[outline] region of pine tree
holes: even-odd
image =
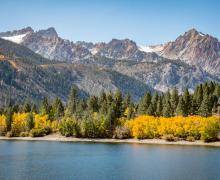
[[[61,100],[59,100],[61,99],[57,97],[54,102],[52,106],[54,115],[54,117],[57,121],[58,120],[62,117],[64,116],[64,107]]]
[[[213,94],[214,95],[217,97],[220,97],[220,85],[216,84]]]
[[[193,94],[192,102],[191,103],[191,107],[190,111],[192,115],[198,115],[198,110],[199,108],[195,97]]]
[[[178,104],[176,110],[176,115],[181,116],[187,116],[187,113],[185,107],[186,107],[185,104],[184,100],[182,96],[180,96]]]
[[[107,121],[108,121],[110,125],[110,129],[112,129],[114,126],[116,118],[117,118],[115,110],[116,108],[113,102],[109,108],[108,107],[107,117]]]
[[[210,81],[208,85],[209,87],[209,93],[212,94],[213,94],[213,93],[215,89],[215,83],[211,81],[211,83]]]
[[[138,109],[138,113],[141,114],[146,114],[148,108],[151,102],[151,95],[148,91],[142,98],[139,104]]]
[[[194,96],[196,100],[197,108],[198,110],[201,105],[203,98],[203,87],[201,83],[198,87],[197,85],[196,91],[194,92]]]
[[[171,117],[172,115],[172,110],[171,105],[169,100],[166,100],[166,101],[163,108],[163,116],[166,117]]]
[[[171,97],[170,101],[172,109],[172,113],[174,114],[176,110],[178,103],[179,100],[178,91],[176,88],[174,88],[171,94]]]
[[[155,112],[152,104],[151,103],[147,110],[147,115],[154,116],[155,114]]]
[[[207,92],[204,94],[204,95],[202,103],[199,109],[199,115],[203,117],[207,117],[211,115],[210,100],[210,98]],[[208,91],[207,89],[206,91]]]
[[[188,115],[192,112],[190,112],[191,106],[191,97],[189,92],[188,89],[186,89],[183,94],[184,106],[186,107],[184,107],[186,115]]]
[[[13,114],[12,107],[8,107],[7,111],[6,112],[6,127],[7,131],[10,131],[11,129],[12,124],[13,120]]]
[[[108,106],[107,101],[107,96],[105,92],[103,91],[102,91],[99,98],[98,97],[99,111],[101,114],[107,114],[107,110]]]
[[[122,108],[124,112],[126,109],[126,108],[130,107],[131,103],[131,98],[130,94],[127,94],[124,99],[122,103]]]
[[[135,115],[134,106],[132,103],[127,109],[128,109],[127,115],[127,119],[135,118],[134,117]]]
[[[121,117],[123,113],[123,109],[122,102],[123,101],[122,94],[119,90],[117,90],[114,96],[115,110],[115,114],[117,118]]]
[[[34,129],[34,117],[32,112],[29,112],[28,114],[27,121],[27,125],[29,132],[33,127]]]
[[[44,97],[44,98],[41,104],[40,110],[41,114],[50,114],[50,110],[51,108],[48,101],[47,97]]]
[[[26,102],[23,107],[23,112],[27,112],[26,113],[31,111],[31,105],[27,102]]]
[[[76,110],[75,113],[77,118],[81,118],[85,115],[88,108],[87,107],[87,103],[84,99],[80,99],[77,104],[76,106]]]
[[[212,113],[213,115],[217,114],[218,110],[218,108],[217,103],[215,103],[212,108]]]
[[[112,105],[113,101],[114,101],[112,92],[109,92],[107,95],[107,106],[108,108]]]
[[[32,104],[31,111],[31,112],[38,113],[38,106],[37,108],[36,104]]]
[[[68,114],[72,115],[73,114],[74,114],[76,110],[77,100],[77,89],[74,87],[72,87],[70,91],[70,93],[68,99],[68,103],[67,108]]]
[[[154,111],[154,116],[156,114],[157,104],[159,97],[158,93],[156,92],[155,92],[152,98],[151,103],[152,107],[152,111]],[[149,109],[149,108],[148,107],[148,109]]]
[[[159,98],[157,102],[156,112],[156,116],[159,116],[157,117],[162,116],[163,109],[162,98],[163,97],[159,97]]]
[[[88,103],[87,103],[88,105],[88,109],[93,112],[98,112],[99,108],[98,99],[96,96],[92,96],[88,99]]]

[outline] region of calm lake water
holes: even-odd
[[[129,144],[115,144],[93,143],[77,143],[55,142],[43,142],[37,141],[33,142],[23,141],[0,141],[0,180],[9,179],[23,180],[30,179],[32,180],[37,179],[50,179],[54,180],[67,179],[75,180],[79,179],[82,180],[86,179],[91,180],[117,179],[122,180],[134,179],[161,180],[220,180],[220,148],[204,147],[175,146],[169,145],[151,145]]]

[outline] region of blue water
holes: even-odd
[[[127,180],[132,179],[136,180],[140,179],[155,180],[220,180],[220,148],[204,147],[175,146],[171,145],[151,145],[129,144],[115,144],[93,143],[76,143],[54,142],[43,142],[37,141],[33,142],[23,141],[0,141],[0,180],[8,180],[13,179],[20,180],[24,180],[28,179],[33,180],[47,179],[58,180],[62,179],[85,180],[97,180],[112,179]]]

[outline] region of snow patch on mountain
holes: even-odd
[[[25,33],[25,34],[16,35],[7,37],[0,37],[3,39],[11,41],[15,43],[19,44],[23,42],[23,38],[29,33]]]
[[[163,45],[159,45],[151,46],[140,45],[139,48],[140,51],[148,53],[153,52],[158,52],[162,51],[164,46]]]
[[[92,55],[95,55],[98,51],[98,49],[97,48],[93,48],[88,50],[90,51]]]

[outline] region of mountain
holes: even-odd
[[[59,61],[65,61],[69,63],[73,63],[79,61],[83,59],[93,58],[94,54],[96,56],[111,58],[116,59],[127,59],[139,61],[148,61],[148,56],[156,56],[156,54],[151,52],[147,53],[143,51],[141,51],[134,41],[127,39],[121,40],[113,39],[108,43],[98,43],[96,44],[79,41],[75,43],[68,40],[65,40],[59,37],[55,29],[51,27],[45,30],[40,30],[35,32],[29,27],[21,30],[3,33],[0,33],[0,38],[4,39],[9,40],[18,44],[24,45],[26,47],[48,59]]]
[[[41,78],[50,79],[58,76],[66,85],[63,100],[66,101],[67,89],[74,84],[85,94],[99,94],[102,90],[113,91],[120,89],[125,93],[130,92],[136,101],[147,89],[151,91],[155,90],[164,92],[175,87],[181,92],[186,88],[193,90],[196,85],[208,81],[213,81],[220,82],[219,69],[220,60],[219,55],[219,42],[216,38],[199,32],[193,29],[178,37],[175,41],[160,45],[148,46],[143,46],[137,45],[134,41],[127,39],[120,40],[114,39],[107,43],[103,42],[97,43],[86,42],[82,41],[74,42],[62,39],[53,27],[45,30],[35,31],[29,27],[24,29],[10,32],[0,33],[0,52],[8,57],[20,62],[29,61],[47,75]],[[22,68],[27,77],[29,69],[32,69],[31,64],[28,69]],[[55,82],[49,85],[54,87],[59,86],[59,82]],[[53,96],[62,94],[55,91]],[[46,87],[42,87],[48,92],[50,92]],[[36,77],[29,77],[34,80]]]
[[[175,41],[165,44],[162,50],[159,54],[164,57],[171,59],[179,59],[186,63],[195,65],[199,66],[206,71],[214,75],[220,75],[220,43],[217,38],[215,38],[207,34],[204,34],[194,29],[190,30],[184,34],[178,37]]]
[[[51,99],[52,99],[58,96],[65,102],[66,102],[69,91],[72,86],[76,86],[79,91],[79,95],[82,97],[86,97],[89,95],[98,95],[103,91],[110,92],[110,91],[114,92],[118,89],[122,91],[124,94],[128,93],[132,95],[133,100],[137,101],[146,91],[152,91],[154,90],[142,82],[136,79],[112,70],[100,68],[101,67],[77,63],[71,64],[55,61],[51,61],[35,53],[22,45],[16,44],[6,40],[0,39],[0,104],[3,104],[8,101],[9,97],[14,101],[19,102],[26,100],[32,100],[36,102],[40,101],[45,95]]]

